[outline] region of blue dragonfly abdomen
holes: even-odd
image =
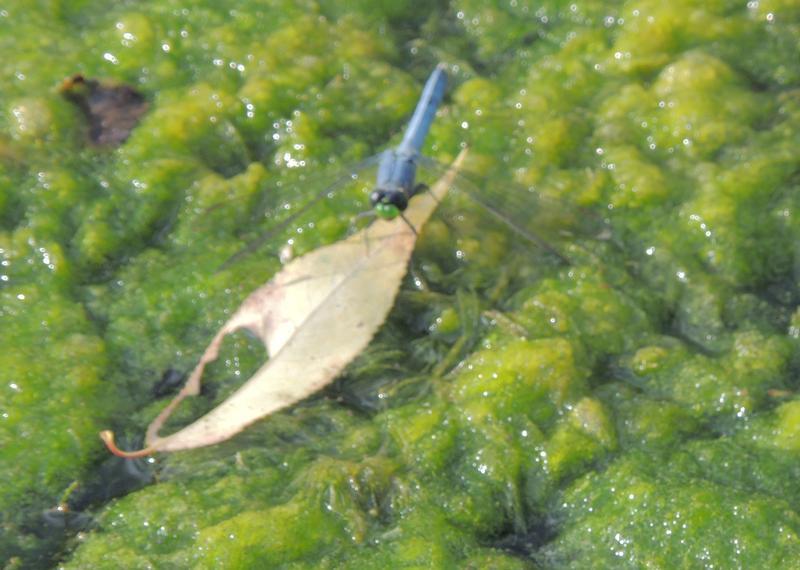
[[[444,65],[440,63],[428,78],[414,112],[405,131],[403,139],[398,148],[398,153],[420,153],[426,136],[435,117],[437,110],[441,104],[447,87],[447,77]]]

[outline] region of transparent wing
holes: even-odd
[[[455,192],[460,192],[482,207],[486,212],[497,220],[504,224],[520,238],[526,240],[532,244],[554,255],[561,261],[568,264],[568,260],[555,246],[551,244],[532,229],[526,226],[531,224],[520,224],[515,218],[520,214],[527,215],[529,219],[541,210],[541,199],[532,193],[520,194],[521,190],[517,188],[508,189],[525,199],[525,204],[521,206],[517,204],[516,213],[508,208],[508,203],[504,207],[493,201],[490,197],[481,195],[479,186],[461,173],[458,178],[458,186]],[[439,169],[443,166],[432,159],[423,156],[423,161],[429,169]]]
[[[367,183],[371,183],[373,179],[368,175],[370,170],[378,163],[381,154],[377,154],[346,168],[329,183],[315,194],[312,198],[286,217],[274,223],[258,235],[248,240],[247,244],[238,252],[225,261],[219,269],[225,269],[235,262],[252,253],[264,245],[273,238],[297,222],[317,205],[327,198],[333,198],[345,187],[357,180],[366,180]],[[329,181],[331,177],[323,176],[307,178],[296,183],[312,187],[319,185],[321,181]],[[365,201],[362,209],[369,209],[369,203]]]
[[[554,256],[562,263],[569,263],[569,259],[558,246],[559,242],[577,237],[599,237],[607,230],[604,221],[596,215],[576,205],[543,196],[534,191],[507,180],[479,183],[464,173],[459,173],[450,200],[463,204],[466,198],[499,223],[505,226],[520,240]],[[420,160],[420,177],[437,177],[446,170],[446,166],[424,155]]]
[[[296,254],[325,242],[339,239],[348,228],[353,230],[353,219],[365,219],[357,214],[371,211],[367,195],[374,183],[374,172],[381,156],[377,154],[345,169],[309,176],[300,171],[297,178],[282,177],[279,191],[262,193],[271,206],[255,208],[259,214],[235,231],[247,244],[222,264],[219,269],[227,268],[270,242],[291,245]],[[561,201],[545,198],[517,184],[497,179],[477,182],[468,175],[460,174],[437,219],[444,220],[452,227],[458,226],[457,236],[485,243],[486,237],[499,235],[487,230],[487,217],[512,235],[509,246],[543,254],[563,265],[570,262],[563,252],[564,243],[577,235],[589,236],[600,234],[598,219],[577,207]],[[432,184],[444,174],[448,167],[430,158],[420,157],[417,179],[419,183]],[[478,210],[482,216],[467,215]],[[333,225],[336,231],[325,231]]]

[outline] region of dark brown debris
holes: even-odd
[[[91,143],[100,146],[118,146],[126,140],[141,117],[147,110],[148,104],[143,95],[132,87],[124,84],[114,84],[87,78],[78,74],[65,80],[60,89],[61,93],[80,108],[89,123],[89,138]]]

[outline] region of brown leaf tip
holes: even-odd
[[[149,447],[135,451],[125,451],[121,450],[116,446],[114,434],[111,430],[104,430],[100,432],[99,436],[111,453],[119,457],[127,459],[131,459],[145,457],[154,453],[156,451]]]

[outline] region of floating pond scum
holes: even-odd
[[[0,9],[4,73],[0,74],[0,416],[0,560],[5,568],[800,568],[800,286],[800,60],[800,12],[794,2],[438,2],[433,4],[317,1],[120,3],[98,0],[36,7],[15,0]],[[110,457],[96,433],[111,427],[122,449],[140,449],[145,428],[166,406],[215,334],[246,297],[293,259],[345,238],[362,227],[372,174],[350,169],[362,159],[397,144],[427,75],[441,61],[451,81],[422,153],[447,165],[468,145],[462,171],[475,185],[442,201],[421,232],[395,304],[374,339],[330,386],[215,446],[132,460]],[[197,397],[186,400],[163,429],[175,433],[228,398],[265,360],[263,343],[239,333],[224,341]],[[565,261],[526,242],[467,194],[545,232]],[[280,225],[338,175],[354,172],[345,185],[284,226]],[[261,247],[225,265],[242,247],[277,226]],[[433,166],[417,177],[432,186],[442,174]]]

